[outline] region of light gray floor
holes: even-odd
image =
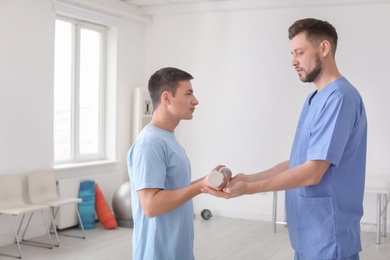
[[[209,220],[203,220],[200,216],[196,216],[195,221],[195,238],[194,247],[196,260],[249,260],[253,259],[260,260],[286,260],[293,259],[293,252],[290,246],[287,230],[284,226],[277,226],[277,233],[273,233],[271,222],[267,222],[218,217],[214,216]],[[60,236],[60,247],[51,249],[38,248],[22,244],[23,259],[30,260],[88,260],[92,259],[97,260],[127,260],[131,259],[131,243],[132,229],[124,228],[118,228],[111,230],[104,229],[100,223],[97,223],[95,229],[86,230],[87,238],[86,240]],[[363,250],[361,254],[361,260],[390,260],[390,236],[382,239],[382,245],[375,245],[375,233],[371,232],[362,232],[362,236]],[[0,252],[17,253],[17,248],[15,244],[0,248]],[[78,230],[68,230],[65,232],[77,234]],[[0,259],[13,259],[6,257],[0,256]],[[48,237],[41,237],[43,242]]]

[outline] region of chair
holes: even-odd
[[[29,195],[30,199],[33,204],[43,204],[48,206],[51,208],[54,218],[54,222],[50,229],[51,231],[53,228],[56,237],[57,243],[55,246],[59,246],[58,234],[65,236],[86,239],[84,228],[79,212],[78,207],[78,203],[82,202],[82,198],[61,198],[58,196],[56,184],[55,173],[52,171],[39,171],[37,172],[33,172],[28,174],[28,185]],[[58,211],[59,207],[66,205],[71,205],[72,203],[74,207],[81,226],[82,236],[78,236],[66,234],[62,234],[58,232],[57,228],[54,224]]]
[[[287,226],[287,224],[286,220],[282,221],[278,221],[277,218],[277,213],[278,195],[278,191],[274,191],[273,194],[273,205],[272,218],[273,228],[273,232],[276,233],[276,225],[282,225]]]
[[[386,237],[387,215],[387,207],[390,200],[390,175],[372,174],[366,174],[365,193],[372,193],[377,194],[377,201],[376,224],[376,239],[375,244],[381,244],[381,232],[383,237]]]
[[[22,188],[21,176],[16,174],[10,175],[0,175],[0,215],[9,215],[12,221],[12,225],[14,232],[15,239],[18,247],[19,252],[18,256],[7,254],[0,254],[0,255],[18,258],[22,259],[22,253],[20,244],[24,243],[35,246],[46,247],[52,249],[53,245],[43,212],[44,210],[48,210],[50,214],[52,223],[54,220],[49,207],[46,205],[36,205],[26,204],[23,199]],[[39,242],[24,240],[25,235],[31,220],[33,213],[40,210],[44,224],[50,243],[51,244],[46,244]],[[21,239],[19,239],[19,235],[25,216],[30,212],[30,217],[28,221],[24,231]],[[15,216],[22,216],[22,219],[19,225],[19,229],[16,229],[15,220]]]

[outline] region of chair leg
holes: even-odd
[[[22,225],[24,222],[25,214],[23,214],[22,218],[19,224],[19,226],[17,232],[17,234],[18,236],[21,230]],[[33,213],[31,213],[30,218],[32,217]],[[24,237],[25,231],[23,235],[22,237]]]
[[[22,236],[21,242],[19,243],[33,246],[44,247],[50,249],[54,248],[53,247],[53,244],[48,227],[45,220],[43,210],[40,210],[46,232],[50,243],[46,243],[30,240],[24,239],[26,233],[29,226],[30,222],[32,218],[33,212],[31,214],[28,221]],[[23,221],[23,217],[22,220],[22,221],[19,227],[18,233],[19,231]],[[51,215],[51,212],[48,213]]]
[[[382,199],[382,195],[383,194],[379,193],[377,195],[377,218],[376,223],[376,244],[380,244],[381,243],[381,239],[380,235],[381,231],[381,217]]]
[[[51,208],[50,211],[51,223],[51,227],[49,229],[49,234],[52,227],[53,228],[57,243],[57,244],[53,246],[59,247],[59,240],[57,230],[55,224],[55,218],[53,214],[54,212],[54,208]]]
[[[44,217],[43,210],[41,210],[42,220],[43,218],[45,228],[46,230],[46,232],[48,236],[50,243],[51,248],[53,248],[53,244],[50,234],[48,227],[46,224],[46,221]],[[52,216],[51,213],[50,208],[49,211],[50,216]]]
[[[277,191],[274,191],[273,194],[273,205],[272,218],[273,228],[273,232],[276,233],[276,222],[277,206]]]
[[[273,193],[273,214],[272,214],[273,230],[274,234],[276,231],[276,225],[278,224],[282,225],[287,226],[286,218],[286,216],[284,221],[277,221],[277,209],[278,197],[278,193],[279,192],[275,191]]]
[[[23,233],[22,238],[21,240],[23,241],[28,228],[31,221],[32,217],[34,213],[33,211],[32,213],[31,213],[26,226]],[[24,221],[25,214],[24,214],[21,221],[19,226],[18,233],[18,235],[20,231],[23,223]]]
[[[81,227],[82,235],[83,236],[72,235],[66,234],[59,232],[56,230],[57,234],[63,236],[71,237],[76,238],[86,239],[86,236],[83,224],[81,218],[78,208],[78,205],[76,204],[74,204],[78,219]],[[55,211],[54,215],[54,219],[55,221],[58,212],[58,208],[56,208]],[[52,228],[56,229],[56,225]]]
[[[82,231],[83,235],[83,237],[81,238],[85,239],[86,237],[85,231],[84,228],[80,214],[78,208],[78,207],[75,203],[75,207],[76,211],[79,221]]]
[[[387,233],[386,229],[387,223],[387,206],[389,201],[388,198],[388,194],[383,194],[383,219],[382,217],[383,225],[383,232],[382,236],[385,237],[386,237],[386,233]]]
[[[7,254],[0,253],[0,255],[10,257],[21,259],[22,257],[22,253],[20,243],[18,236],[18,234],[15,223],[14,218],[14,216],[12,215],[10,215],[13,227],[15,237],[15,241],[16,241],[19,253],[19,256],[18,256]]]

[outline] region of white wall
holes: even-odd
[[[0,1],[0,30],[4,33],[0,45],[1,56],[0,63],[1,72],[0,83],[0,119],[1,124],[0,133],[0,148],[1,172],[23,171],[32,168],[48,167],[52,165],[53,151],[53,141],[46,136],[52,136],[52,127],[43,127],[53,123],[53,101],[51,97],[53,93],[52,85],[53,79],[53,55],[49,55],[54,51],[53,41],[54,29],[54,15],[48,1],[40,0],[33,3],[28,1]],[[30,23],[26,21],[35,21]]]
[[[187,152],[192,164],[194,179],[205,175],[217,164],[225,164],[235,172],[253,173],[269,167],[288,158],[298,117],[306,95],[314,90],[314,85],[301,83],[291,64],[290,44],[287,35],[287,29],[297,18],[314,17],[330,21],[339,32],[339,45],[336,57],[341,73],[349,79],[360,91],[365,101],[369,123],[367,174],[379,173],[388,174],[386,161],[390,144],[390,118],[387,114],[390,109],[390,104],[387,100],[390,93],[387,77],[390,67],[390,55],[387,51],[390,39],[390,2],[380,4],[364,4],[330,5],[270,8],[258,8],[234,10],[180,13],[177,9],[171,15],[166,8],[160,13],[154,8],[153,23],[146,26],[146,67],[145,72],[150,74],[160,67],[175,66],[188,71],[194,76],[193,85],[196,95],[200,102],[192,121],[184,122],[178,128],[177,135]],[[207,208],[220,215],[244,218],[271,220],[272,194],[268,193],[232,199],[227,201],[202,194],[193,200],[197,211]],[[364,204],[366,213],[363,222],[375,223],[376,196],[367,193]],[[283,210],[278,216],[283,219]]]
[[[386,51],[390,41],[389,20],[390,3],[384,4],[305,7],[296,8],[244,9],[233,11],[154,15],[150,24],[126,15],[119,15],[123,21],[118,29],[116,72],[118,77],[113,92],[116,108],[113,148],[118,164],[58,171],[58,176],[63,177],[114,170],[126,170],[125,155],[131,143],[131,97],[133,88],[145,86],[150,75],[156,70],[164,66],[175,66],[191,72],[195,78],[193,85],[200,103],[192,121],[183,122],[176,133],[191,158],[194,178],[207,174],[216,164],[224,163],[235,172],[254,172],[271,166],[288,157],[297,119],[306,94],[313,91],[314,87],[300,83],[290,64],[290,54],[287,28],[295,19],[311,16],[331,21],[339,31],[340,37],[337,58],[341,72],[359,89],[365,101],[369,120],[369,140],[368,173],[385,173],[390,138],[388,134],[390,119],[386,112],[390,111],[388,82],[386,77],[390,66],[390,54]],[[0,45],[0,174],[14,173],[23,174],[31,171],[52,167],[53,153],[52,133],[53,117],[53,90],[54,14],[51,0],[1,0],[0,5],[0,29],[3,34]],[[270,220],[272,204],[270,193],[233,199],[228,201],[201,195],[194,199],[196,209],[210,208],[215,214],[236,217]],[[365,201],[365,216],[363,221],[374,222],[375,195],[367,195]],[[12,236],[7,222],[0,216],[0,244]],[[107,0],[110,13],[115,9],[121,14],[127,10],[120,5]],[[104,3],[100,0],[93,3]]]
[[[53,146],[53,104],[54,36],[55,16],[52,0],[0,0],[0,28],[2,35],[0,43],[0,174],[25,174],[32,171],[52,168],[54,155]],[[127,173],[125,157],[131,143],[131,101],[132,89],[144,85],[144,22],[140,19],[133,19],[129,11],[129,15],[116,15],[121,21],[117,31],[118,41],[112,45],[111,51],[117,54],[118,58],[111,63],[110,72],[118,78],[111,81],[110,100],[114,101],[114,107],[110,109],[112,116],[109,121],[116,125],[111,127],[110,150],[117,162],[110,164],[80,168],[62,169],[56,172],[59,178],[123,171],[125,180]],[[11,223],[7,216],[0,216],[0,245],[13,242]],[[33,218],[33,226],[38,227],[32,232],[38,234],[44,232],[41,220]],[[111,4],[109,15],[115,15],[112,10],[128,11],[119,0],[117,5]],[[26,182],[24,177],[24,198],[28,201],[27,195]],[[138,15],[135,11],[134,18]]]

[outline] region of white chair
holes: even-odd
[[[59,246],[58,234],[65,236],[80,238],[84,239],[86,238],[84,229],[82,221],[79,212],[78,207],[78,203],[82,202],[82,198],[59,198],[57,191],[55,173],[52,171],[40,171],[38,172],[33,172],[28,174],[28,185],[29,195],[30,199],[33,204],[41,204],[48,205],[52,210],[54,217],[54,224],[58,211],[59,207],[66,205],[73,205],[79,221],[82,233],[82,236],[78,236],[58,233],[57,227],[54,225],[50,228],[54,230],[57,242],[55,246]]]
[[[286,220],[282,221],[278,221],[277,218],[277,213],[278,195],[278,191],[274,191],[273,194],[273,205],[272,218],[273,228],[273,232],[276,233],[276,225],[284,225],[286,228],[287,224]]]
[[[46,205],[36,205],[26,204],[23,199],[22,188],[22,180],[20,175],[14,174],[12,175],[0,175],[0,215],[7,215],[11,218],[14,231],[15,241],[17,244],[19,252],[18,256],[7,254],[0,254],[0,255],[18,258],[22,259],[22,253],[20,244],[24,242],[30,245],[44,247],[53,248],[53,244],[50,235],[48,227],[46,223],[43,211],[47,209],[50,213],[52,224],[54,220],[49,207]],[[25,235],[31,220],[33,213],[40,210],[44,224],[50,243],[51,244],[46,244],[39,242],[24,240]],[[19,235],[24,219],[25,215],[30,213],[30,217],[28,221],[22,236],[19,240]],[[22,219],[19,225],[19,229],[16,229],[15,220],[15,216],[22,216]]]
[[[372,175],[366,174],[365,193],[373,193],[377,194],[377,201],[376,224],[376,244],[381,244],[381,232],[383,237],[386,237],[387,213],[387,206],[390,200],[390,175],[370,174]]]

